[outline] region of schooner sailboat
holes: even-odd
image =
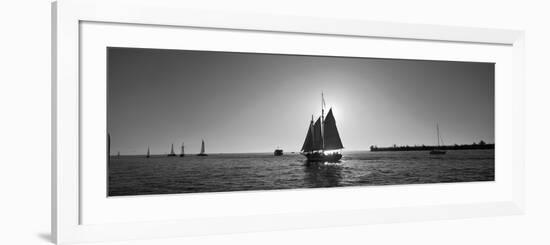
[[[174,146],[172,143],[171,147],[171,151],[170,154],[167,155],[170,157],[176,156],[176,155],[174,151]]]
[[[198,155],[197,153],[197,156],[208,156],[205,152],[205,145],[204,140],[202,140],[201,151]]]
[[[313,116],[309,126],[305,141],[301,150],[302,155],[306,156],[307,160],[311,162],[337,162],[342,158],[342,154],[338,151],[344,148],[340,138],[333,113],[331,107],[325,119],[324,113],[325,107],[324,95],[322,93],[322,109],[321,107],[322,114],[314,123]]]
[[[438,124],[436,124],[437,136],[437,147],[430,151],[430,154],[435,155],[441,155],[446,154],[446,151],[439,149],[441,148],[440,141],[442,141],[442,138],[440,137],[439,128]]]

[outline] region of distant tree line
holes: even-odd
[[[465,144],[457,145],[459,144],[437,146],[417,145],[411,146],[407,145],[401,146],[394,145],[390,147],[379,147],[375,145],[370,147],[370,151],[415,151],[430,151],[434,149],[447,150],[467,150],[490,149],[494,149],[495,144],[488,144],[482,140],[479,142],[475,142],[471,144]]]

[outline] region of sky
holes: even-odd
[[[107,129],[111,136],[111,152],[119,152],[124,155],[145,154],[149,146],[152,154],[166,154],[173,142],[176,152],[184,141],[187,154],[199,153],[202,138],[206,142],[206,153],[229,153],[270,152],[279,146],[287,152],[300,151],[312,116],[318,117],[321,113],[321,93],[324,93],[327,108],[332,108],[345,150],[366,150],[372,145],[382,146],[399,145],[433,145],[437,143],[436,124],[439,124],[441,136],[446,144],[468,144],[481,141],[494,142],[494,63],[435,61],[292,55],[125,48],[109,47],[107,51],[108,67]]]

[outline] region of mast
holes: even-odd
[[[181,150],[181,155],[184,155],[184,143],[182,143]]]
[[[324,95],[322,91],[322,98],[321,105],[322,109],[321,120],[321,129],[322,147],[322,151],[324,151],[325,147],[324,127],[324,108],[325,106]]]
[[[201,151],[200,153],[203,154],[205,151],[205,147],[204,140],[202,140]]]
[[[314,129],[313,127],[314,123],[314,116],[312,113],[312,117],[310,127],[310,132],[312,136],[311,141],[311,148],[309,149],[313,149],[315,140]]]
[[[440,147],[440,139],[439,132],[439,128],[438,124],[436,124],[437,136],[438,147]]]
[[[147,157],[150,157],[150,147],[148,147],[147,153]]]

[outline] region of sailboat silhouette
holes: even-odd
[[[430,152],[431,155],[441,155],[446,154],[446,151],[439,149],[441,148],[440,141],[442,141],[442,138],[440,137],[439,128],[438,124],[436,124],[437,136],[437,147],[436,147],[432,150]]]
[[[325,106],[324,96],[322,93],[322,109],[321,107],[322,114],[314,123],[313,116],[312,117],[301,152],[301,154],[305,156],[309,162],[338,162],[342,157],[340,150],[344,148],[336,126],[335,118],[331,107],[325,118],[324,114]]]
[[[185,156],[184,151],[184,143],[182,143],[181,150],[181,152],[179,156],[182,157],[184,157]]]
[[[201,150],[199,154],[196,155],[199,156],[207,156],[209,155],[205,153],[205,144],[203,139],[202,141]]]
[[[167,155],[170,157],[176,156],[176,155],[174,151],[174,146],[172,143],[171,147],[171,151],[170,154]]]

